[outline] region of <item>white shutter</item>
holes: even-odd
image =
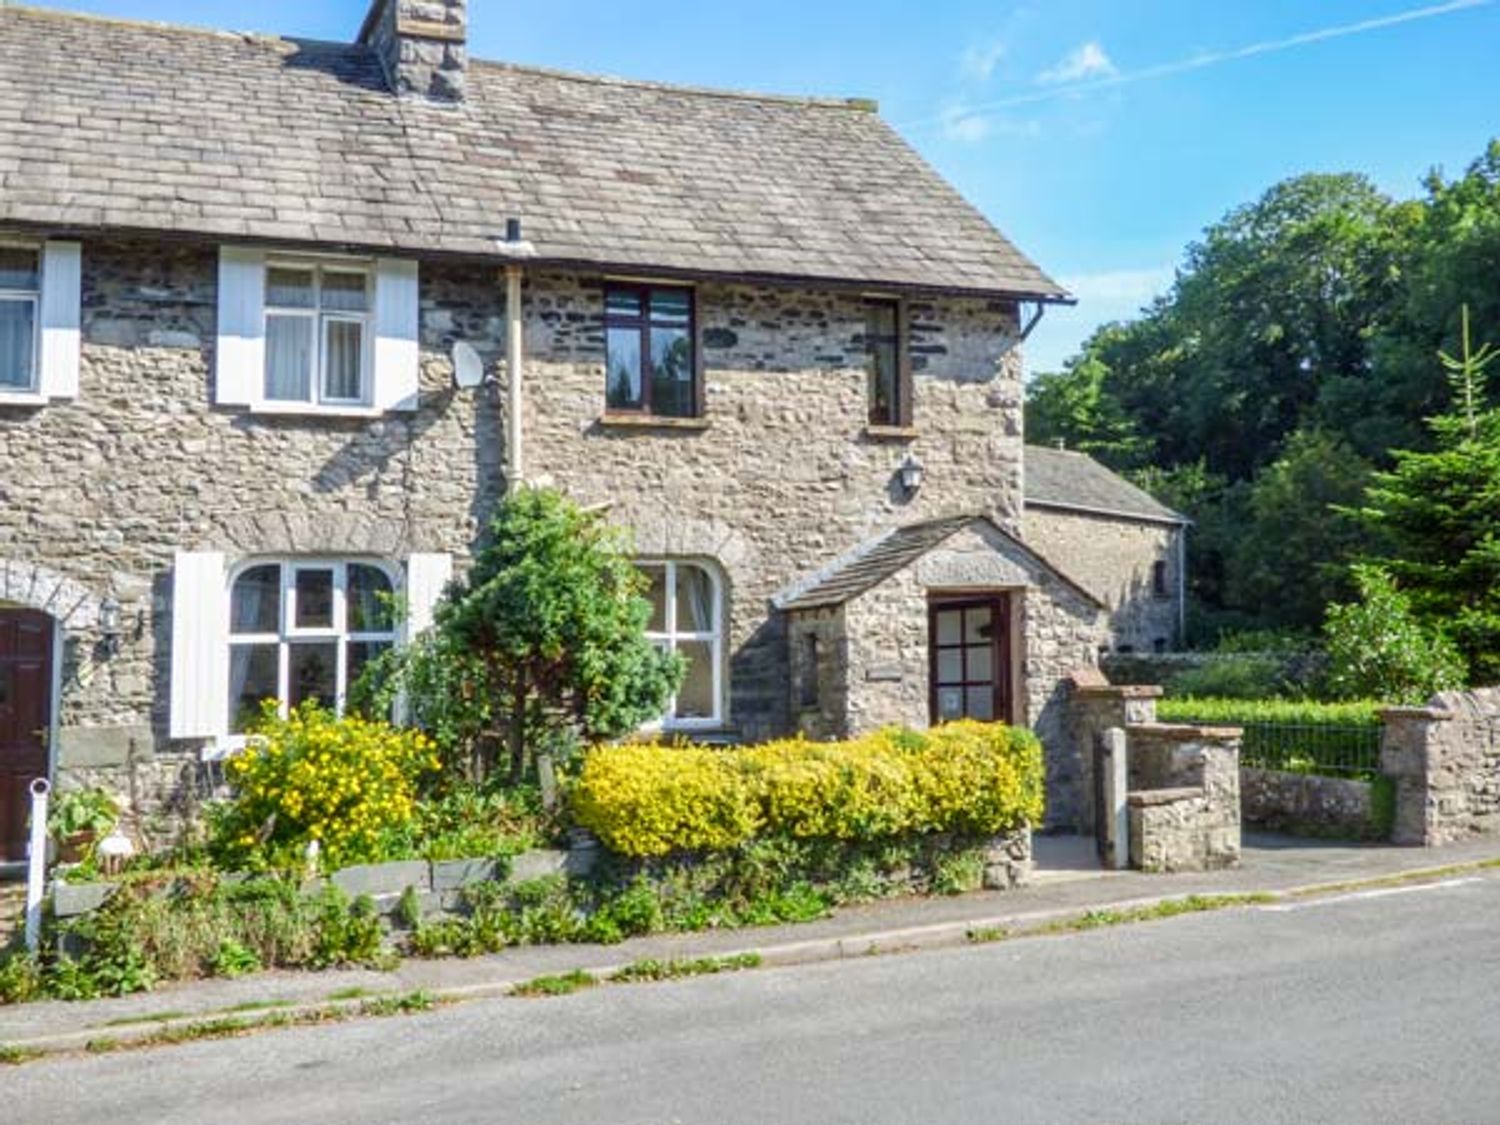
[[[227,728],[228,687],[227,604],[225,558],[220,552],[177,552],[174,559],[171,635],[170,734],[172,738],[210,738],[222,734]]]
[[[215,403],[222,405],[250,406],[259,401],[264,383],[265,343],[264,337],[265,255],[263,251],[242,247],[224,246],[220,252],[218,295],[218,319],[215,378]]]
[[[76,399],[79,388],[81,303],[81,246],[78,242],[48,241],[43,246],[40,312],[41,334],[39,391],[45,397],[56,399]]]
[[[417,410],[419,393],[419,298],[418,263],[412,260],[380,258],[376,266],[374,377],[373,405],[379,410]]]
[[[418,553],[408,557],[405,596],[407,612],[405,635],[408,640],[415,637],[432,625],[435,608],[452,576],[452,556],[445,553]]]

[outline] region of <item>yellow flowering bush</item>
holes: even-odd
[[[420,732],[353,717],[340,718],[310,703],[281,719],[274,701],[268,701],[244,752],[226,761],[225,774],[236,795],[215,824],[216,851],[239,866],[261,866],[297,860],[311,841],[317,841],[324,868],[376,859],[383,836],[410,824],[414,816],[417,779],[440,765],[433,742]]]
[[[923,732],[890,729],[844,742],[818,743],[795,739],[730,749],[636,743],[595,748],[587,755],[570,795],[574,818],[616,852],[634,856],[659,856],[682,851],[716,851],[740,846],[758,837],[868,841],[922,833],[991,836],[1040,822],[1043,811],[1043,761],[1040,743],[1032,733],[1002,724],[961,721]]]

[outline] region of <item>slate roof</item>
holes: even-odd
[[[1027,505],[1068,509],[1107,515],[1117,515],[1150,522],[1186,524],[1192,521],[1163,505],[1149,494],[1084,453],[1041,446],[1026,446],[1024,453],[1024,497]]]
[[[997,527],[984,516],[968,514],[935,519],[895,528],[861,545],[822,569],[793,584],[773,599],[775,607],[784,611],[836,606],[847,602],[880,584],[920,558],[959,531],[979,521]],[[1092,603],[1102,605],[1098,598],[1067,576],[1033,549],[1006,535],[1025,553]]]
[[[1066,294],[1000,234],[863,102],[760,96],[560,73],[505,64],[470,62],[467,103],[456,109],[396,98],[387,90],[375,55],[368,47],[109,20],[0,4],[0,223],[69,229],[112,228],[442,254],[495,256],[506,218],[517,215],[540,263],[647,267],[669,273],[812,279],[1062,300]]]

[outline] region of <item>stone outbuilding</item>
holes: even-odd
[[[1030,444],[1025,451],[1024,493],[1025,497],[1024,537],[1031,546],[1060,561],[1072,576],[1108,607],[1106,648],[1119,653],[1172,651],[1182,645],[1185,629],[1186,541],[1190,521],[1085,453]]]

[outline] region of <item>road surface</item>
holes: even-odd
[[[1500,878],[1474,878],[1276,907],[1203,914],[1061,936],[656,984],[605,987],[559,999],[480,1001],[428,1013],[111,1055],[42,1061],[0,1071],[2,1119],[17,1123],[316,1122],[717,1123],[1160,1122],[1500,1122]]]

